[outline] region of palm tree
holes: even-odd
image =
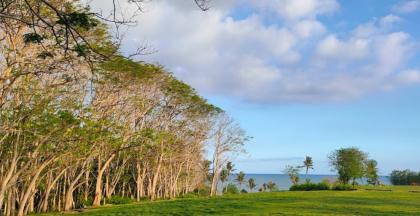
[[[224,183],[228,180],[229,176],[228,171],[227,169],[223,169],[220,174],[220,180],[222,184],[222,188],[224,188]],[[227,187],[226,188],[227,190]]]
[[[283,172],[288,175],[293,185],[295,185],[299,183],[299,176],[300,166],[292,166],[288,165],[287,167],[286,165],[286,169]]]
[[[248,181],[248,186],[251,192],[253,191],[253,190],[256,186],[255,180],[252,178],[251,177]]]
[[[241,188],[242,185],[245,181],[245,173],[242,171],[240,171],[237,175],[235,180],[237,181]]]
[[[274,182],[270,181],[267,183],[267,187],[270,191],[271,193],[275,188],[276,190],[276,184]]]
[[[226,168],[228,176],[230,176],[231,175],[234,170],[235,172],[234,166],[232,162],[228,162],[226,165]]]
[[[306,179],[308,174],[309,169],[314,169],[313,166],[313,162],[312,157],[308,156],[307,155],[304,161],[303,160],[303,165],[302,167],[306,169]]]

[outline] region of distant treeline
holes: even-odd
[[[402,171],[396,170],[392,171],[391,175],[390,176],[390,180],[393,185],[420,185],[420,172],[415,172],[407,169]]]

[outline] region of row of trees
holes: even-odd
[[[160,66],[133,61],[119,54],[118,42],[112,39],[104,22],[110,20],[79,6],[77,1],[23,1],[9,0],[0,2],[0,215],[25,215],[32,212],[63,211],[86,205],[98,206],[113,196],[127,197],[139,200],[143,198],[156,199],[177,197],[203,185],[209,172],[209,167],[205,160],[205,150],[214,152],[212,173],[219,175],[228,154],[233,151],[238,151],[247,138],[238,125],[220,109],[208,103],[189,86],[178,80]],[[122,23],[114,18],[111,22]]]
[[[416,172],[409,170],[404,170],[400,171],[398,170],[394,170],[390,175],[390,180],[393,185],[420,185],[420,172]]]

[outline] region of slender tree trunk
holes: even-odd
[[[10,166],[7,173],[3,179],[2,177],[2,181],[0,185],[0,216],[2,213],[2,208],[5,196],[5,195],[9,181],[11,180],[17,164],[17,154],[15,154],[15,155],[12,159]]]
[[[48,160],[50,161],[45,162],[36,170],[35,174],[32,178],[30,183],[26,191],[23,195],[22,199],[20,201],[17,215],[19,216],[23,216],[26,205],[27,202],[30,196],[32,191],[35,186],[37,180],[40,174],[44,169],[46,166],[50,164],[53,160],[53,159]]]
[[[73,201],[74,203],[73,197],[73,193],[76,188],[75,187],[80,178],[82,177],[85,171],[86,170],[81,170],[79,175],[71,182],[69,184],[66,195],[65,199],[64,210],[65,211],[67,211],[73,208]]]
[[[162,163],[163,158],[163,154],[161,154],[158,161],[158,165],[154,174],[154,175],[151,188],[151,199],[152,201],[156,199],[156,188],[159,175]]]
[[[84,201],[87,201],[88,200],[89,192],[89,174],[90,174],[88,170],[85,173],[85,181],[84,196]]]
[[[42,201],[41,206],[41,210],[42,212],[46,212],[48,211],[49,197],[50,194],[52,189],[55,185],[56,183],[65,172],[67,170],[65,169],[57,175],[53,181],[48,184],[44,194],[44,199]]]
[[[113,153],[110,157],[101,168],[97,167],[99,168],[97,178],[96,180],[95,195],[93,203],[93,206],[98,207],[96,206],[100,206],[100,203],[102,199],[102,179],[104,172],[107,168],[116,155],[114,154]],[[101,162],[99,157],[98,162],[98,166]]]

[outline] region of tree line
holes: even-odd
[[[408,170],[395,170],[391,172],[390,176],[390,180],[393,185],[420,185],[420,172],[416,172],[406,169]]]
[[[192,191],[203,186],[210,172],[217,172],[231,152],[238,151],[247,139],[244,132],[223,110],[210,104],[188,85],[178,80],[161,66],[132,60],[120,54],[119,43],[110,34],[106,17],[99,17],[87,8],[81,7],[78,1],[64,1],[30,0],[26,1],[8,0],[0,2],[0,215],[15,215],[22,216],[33,212],[64,211],[88,205],[98,206],[106,203],[107,199],[116,196],[139,200],[144,199],[169,199]],[[206,151],[215,151],[211,168],[205,159]],[[113,18],[112,23],[123,23]]]

